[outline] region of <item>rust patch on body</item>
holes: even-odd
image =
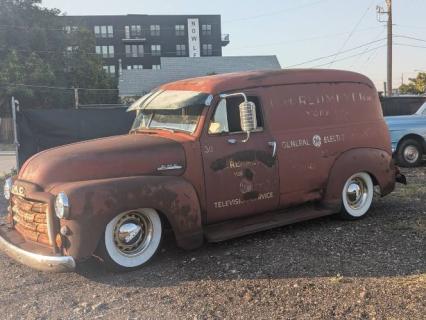
[[[212,162],[210,167],[214,172],[218,171],[223,170],[229,167],[230,161],[241,162],[259,162],[263,164],[268,167],[272,167],[275,163],[275,158],[272,157],[271,154],[264,151],[250,150],[245,151],[241,151],[230,155],[223,158],[220,158]]]

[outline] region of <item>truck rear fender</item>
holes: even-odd
[[[120,178],[70,183],[54,187],[53,193],[64,191],[68,196],[70,204],[70,219],[61,221],[61,226],[67,226],[69,230],[68,241],[70,246],[66,253],[77,259],[81,259],[91,256],[97,247],[107,224],[117,215],[123,212],[143,208],[152,208],[163,214],[170,224],[175,235],[178,246],[188,250],[201,246],[203,241],[203,236],[201,224],[201,215],[199,201],[195,190],[191,184],[181,177],[153,176]]]
[[[330,171],[328,180],[326,184],[325,193],[322,203],[325,207],[332,208],[338,212],[341,208],[341,195],[343,187],[347,179],[352,175],[358,172],[366,172],[370,174],[374,183],[380,186],[381,195],[383,196],[393,191],[395,184],[395,166],[390,154],[383,150],[371,148],[358,148],[346,151],[339,156],[334,163]]]

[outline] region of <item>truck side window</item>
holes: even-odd
[[[209,134],[228,133],[242,132],[240,121],[239,105],[243,102],[243,98],[237,97],[231,97],[226,99],[222,99],[219,103],[211,120],[209,126]],[[248,100],[255,103],[256,107],[257,123],[257,128],[260,129],[263,127],[263,122],[259,99],[256,97],[249,96]]]

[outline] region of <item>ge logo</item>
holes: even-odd
[[[313,145],[318,148],[321,146],[322,142],[322,140],[320,136],[318,135],[314,135],[313,138]]]

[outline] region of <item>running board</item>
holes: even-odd
[[[333,214],[337,212],[327,209],[321,209],[315,208],[312,204],[299,207],[273,212],[265,213],[244,218],[235,219],[228,221],[210,225],[207,225],[204,229],[205,236],[208,242],[218,242],[247,235],[253,233],[259,232],[278,227]]]

